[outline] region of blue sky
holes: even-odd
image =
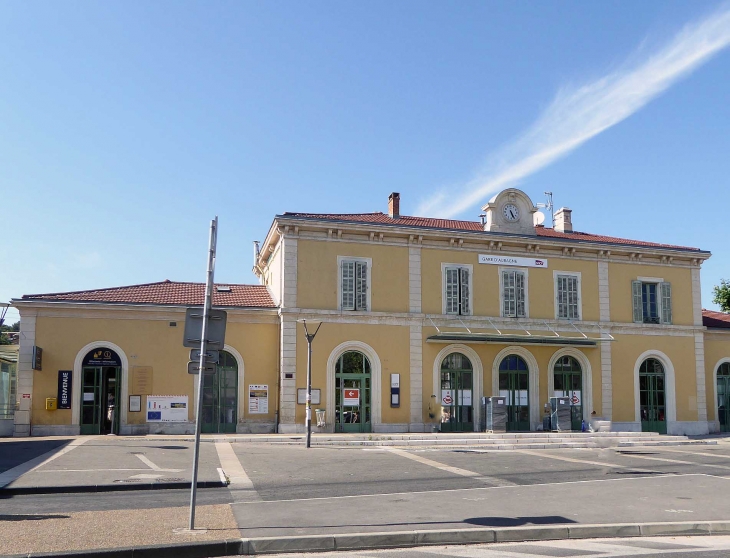
[[[714,252],[703,268],[703,306],[711,308],[711,287],[730,274],[730,249],[727,242],[730,159],[730,51],[722,41],[730,38],[727,26],[717,23],[730,9],[727,3],[697,1],[408,2],[0,2],[0,218],[4,232],[0,250],[0,302],[29,293],[87,289],[163,280],[204,281],[208,221],[217,213],[220,221],[217,281],[253,282],[251,241],[264,238],[274,215],[286,211],[339,212],[386,211],[389,192],[400,191],[402,214],[428,213],[476,220],[481,203],[455,202],[479,198],[505,169],[521,168],[531,154],[582,131],[594,115],[617,106],[610,86],[637,71],[635,85],[622,88],[628,108],[616,121],[512,182],[538,201],[551,189],[557,206],[571,207],[576,230],[697,247]],[[700,24],[710,25],[714,47],[646,93],[646,65],[670,49],[685,25],[696,35]],[[594,111],[592,94],[600,95],[608,90]],[[701,31],[699,44],[710,43]]]

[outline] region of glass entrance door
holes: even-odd
[[[95,367],[85,366],[82,371],[81,410],[80,434],[119,434],[119,420],[118,403],[120,399],[120,367],[99,366]]]
[[[442,408],[441,425],[441,432],[474,432],[473,406],[473,371],[471,362],[464,354],[454,353],[447,356],[441,364],[441,404]]]
[[[201,432],[206,433],[235,433],[237,421],[238,377],[238,367],[235,358],[229,353],[225,351],[220,351],[219,360],[215,374],[205,374],[203,378],[203,399]]]
[[[571,402],[571,426],[572,430],[580,431],[582,427],[583,414],[582,397],[582,371],[580,365],[576,359],[570,356],[566,356],[558,359],[554,368],[554,397],[568,397]]]
[[[509,355],[501,361],[499,371],[499,395],[505,397],[507,402],[507,431],[530,431],[529,396],[529,372],[526,362],[519,355]]]
[[[642,431],[647,432],[667,433],[666,420],[665,376],[662,364],[658,360],[650,358],[644,361],[640,368],[639,380],[640,412]]]
[[[365,355],[356,351],[349,351],[340,356],[335,366],[335,432],[371,432],[371,367],[369,361]]]
[[[720,424],[720,432],[730,432],[730,363],[725,362],[718,369],[717,376],[718,420]]]

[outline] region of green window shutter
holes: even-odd
[[[445,293],[446,305],[446,314],[458,314],[459,308],[459,268],[453,267],[447,267],[445,271],[446,277]]]
[[[668,282],[664,282],[660,284],[661,300],[661,322],[664,324],[672,324],[671,284]]]
[[[342,310],[355,310],[355,261],[342,261],[341,268],[341,294],[342,298],[341,302]]]
[[[355,309],[363,311],[367,311],[367,291],[368,287],[367,282],[367,262],[362,262],[358,261],[355,268],[356,270],[355,276],[356,280],[356,304]]]
[[[642,297],[642,281],[632,281],[632,288],[633,310],[633,321],[636,323],[643,323]]]
[[[470,313],[469,298],[470,294],[469,273],[469,268],[460,268],[460,298],[461,310],[460,314],[465,315],[469,315]]]

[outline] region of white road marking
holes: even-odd
[[[78,472],[82,472],[86,473],[91,472],[106,472],[113,471],[117,472],[121,471],[125,472],[130,471],[148,471],[148,468],[124,468],[114,469],[105,468],[101,469],[61,469],[41,470],[35,471],[38,473],[59,473]]]
[[[376,497],[380,498],[384,497],[423,494],[499,490],[508,490],[513,488],[524,489],[540,486],[549,486],[594,483],[622,482],[637,481],[647,481],[646,477],[639,478],[599,479],[590,480],[570,481],[555,483],[540,483],[525,485],[480,487],[472,488],[443,489],[437,490],[385,493],[335,496],[313,497],[309,498],[289,499],[272,500],[252,502],[235,502],[240,504],[257,503],[261,504],[270,503],[328,500],[351,499],[359,498]],[[700,476],[721,479],[726,479],[723,477],[718,477],[701,473],[692,473],[688,474],[664,474],[653,476],[650,479],[656,479],[669,477],[676,478],[694,476]]]
[[[454,474],[475,479],[481,481],[488,482],[496,486],[516,486],[516,483],[502,479],[482,475],[479,473],[444,464],[397,448],[389,448],[388,451],[406,458],[437,469]]]
[[[641,455],[630,453],[621,453],[619,454],[628,457],[641,459],[658,461],[679,464],[691,465],[703,467],[717,468],[726,470],[730,470],[730,466],[710,464],[688,461],[679,460],[666,458],[655,457],[646,455]]]
[[[541,457],[544,457],[557,460],[576,463],[612,468],[629,469],[645,473],[657,473],[658,471],[653,470],[636,468],[612,463],[570,458],[568,457],[528,450],[515,450],[520,453]]]
[[[138,453],[133,454],[154,471],[165,472],[180,472],[184,469],[165,469],[161,468],[151,461],[150,459],[143,455]]]
[[[153,479],[160,478],[164,475],[152,474],[137,474],[139,475],[134,475],[128,478],[141,479]]]
[[[227,484],[228,481],[222,468],[217,468],[217,469],[219,476],[220,479],[223,484]]]
[[[234,501],[234,503],[261,500],[252,482],[246,473],[234,451],[230,443],[224,440],[215,441],[215,447],[220,461],[221,467],[229,481],[228,486]]]
[[[684,450],[664,448],[661,448],[661,451],[689,454],[690,455],[695,455],[711,457],[719,457],[723,458],[730,459],[730,455],[721,454],[719,453],[703,452]]]
[[[8,470],[0,474],[0,487],[4,487],[25,474],[33,471],[47,464],[61,456],[66,454],[88,441],[91,437],[75,438],[68,444],[60,449],[54,449]]]

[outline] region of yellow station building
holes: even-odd
[[[228,311],[227,341],[214,375],[205,374],[202,412],[204,432],[300,432],[304,431],[307,348],[302,321],[323,323],[313,343],[313,406],[324,411],[324,424],[314,431],[366,432],[476,431],[484,427],[483,396],[501,395],[507,399],[509,431],[540,430],[550,397],[569,396],[574,429],[593,416],[612,420],[613,430],[695,434],[728,430],[730,397],[730,315],[702,310],[699,269],[710,253],[701,249],[616,238],[574,231],[570,209],[557,210],[553,228],[533,224],[537,208],[523,191],[508,188],[484,206],[482,222],[400,216],[398,193],[390,195],[388,213],[332,214],[285,213],[276,216],[264,241],[256,244],[254,269],[261,285],[216,285],[213,304]],[[203,284],[168,282],[68,293],[26,295],[11,302],[22,314],[14,435],[186,433],[194,431],[196,376],[187,374],[188,350],[181,346],[186,307],[203,303]]]

